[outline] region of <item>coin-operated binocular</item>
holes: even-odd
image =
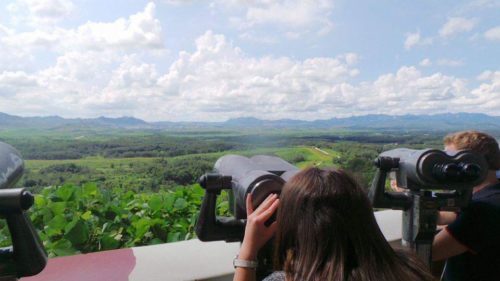
[[[21,277],[36,275],[43,270],[47,262],[47,255],[41,241],[26,212],[34,204],[34,198],[32,194],[23,188],[12,188],[22,175],[24,170],[24,164],[19,152],[9,145],[0,141],[0,217],[6,220],[9,231],[11,236],[12,246],[0,249],[0,280],[16,280]]]
[[[246,222],[246,194],[252,194],[252,203],[254,208],[258,207],[270,193],[280,194],[284,183],[299,171],[298,168],[280,158],[275,156],[259,155],[249,158],[237,155],[227,155],[218,159],[214,166],[214,173],[204,174],[199,181],[201,186],[205,189],[205,193],[195,231],[200,241],[211,241],[222,240],[229,242],[242,241]],[[216,200],[222,190],[230,190],[230,211],[235,217],[216,217]],[[264,276],[271,267],[271,247],[269,246],[260,251],[258,259],[257,277]]]
[[[468,205],[472,192],[473,187],[485,180],[488,170],[488,164],[482,155],[469,151],[460,151],[450,155],[444,151],[432,149],[416,150],[401,148],[381,153],[375,161],[377,169],[369,194],[373,207],[378,208],[386,208],[403,210],[402,241],[405,246],[412,248],[430,265],[432,254],[432,242],[436,231],[437,211],[457,211]],[[396,186],[403,188],[404,192],[385,192],[385,184],[388,173],[395,173]]]

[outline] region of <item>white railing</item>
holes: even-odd
[[[232,261],[239,249],[239,243],[211,242],[203,242],[196,239],[192,240],[151,246],[139,247],[65,257],[50,259],[46,269],[40,274],[36,276],[22,279],[23,281],[133,281],[197,280],[214,281],[232,280],[233,271]],[[401,211],[388,210],[375,213],[377,221],[387,240],[393,242],[401,239]]]

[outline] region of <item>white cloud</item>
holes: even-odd
[[[478,81],[484,81],[492,79],[492,76],[493,78],[495,73],[489,70],[487,71],[485,71],[478,75],[477,78]]]
[[[140,49],[160,49],[164,48],[163,38],[161,32],[162,30],[160,22],[155,16],[155,3],[149,3],[142,12],[137,13],[127,18],[120,18],[112,22],[88,22],[74,29],[65,29],[57,27],[49,29],[36,29],[32,31],[17,33],[11,31],[3,35],[0,29],[0,42],[2,42],[7,46],[30,53],[35,49],[43,49],[60,53],[71,51],[101,50],[117,49],[121,50]]]
[[[4,75],[0,80],[0,112],[9,112],[24,115],[58,115],[74,117],[102,115],[95,110],[85,106],[88,99],[96,99],[111,79],[115,63],[124,59],[111,52],[107,53],[87,51],[89,52],[69,52],[57,58],[56,64],[45,69],[33,73],[19,72],[5,72],[8,76]]]
[[[253,1],[237,0],[229,1],[219,0],[216,4],[232,9],[243,10],[243,15],[238,17],[232,17],[230,21],[232,25],[240,29],[248,29],[263,26],[273,26],[282,29],[289,39],[296,39],[297,36],[312,32],[320,36],[326,35],[331,32],[334,26],[330,18],[331,13],[333,9],[333,1],[327,0],[283,0],[275,1],[261,0]]]
[[[448,19],[448,20],[442,27],[439,32],[440,36],[445,37],[450,37],[459,33],[468,32],[472,30],[477,24],[478,20],[472,18],[470,19],[458,17],[452,17]]]
[[[493,28],[492,28],[488,30],[484,33],[484,37],[489,40],[494,41],[500,41],[500,26],[498,26]]]
[[[75,6],[71,0],[18,0],[7,5],[7,9],[15,19],[17,21],[23,21],[28,24],[37,25],[53,24],[69,16],[75,10]]]
[[[422,38],[419,31],[418,31],[414,33],[408,33],[406,34],[406,38],[404,44],[406,50],[408,50],[416,46],[420,46],[433,44],[432,43],[432,38]]]
[[[111,23],[96,23],[90,22],[81,26],[76,30],[75,35],[81,42],[82,46],[89,47],[97,46],[130,47],[163,48],[163,41],[161,35],[161,28],[160,21],[155,18],[155,3],[148,3],[144,11],[131,16],[127,19],[121,18]]]
[[[331,2],[327,1],[260,1],[259,5],[249,7],[246,14],[246,18],[250,25],[263,24],[268,23],[282,25],[305,26],[309,25],[313,21],[319,20],[315,16],[324,14],[321,10],[331,8]],[[326,20],[324,16],[322,20]]]
[[[388,74],[382,75],[372,83],[365,85],[365,90],[371,94],[366,96],[366,100],[373,104],[369,107],[377,113],[400,114],[414,113],[415,114],[427,113],[450,112],[457,110],[453,104],[453,100],[459,96],[466,95],[467,93],[464,81],[453,77],[444,75],[440,73],[436,73],[429,76],[425,76],[414,67],[402,67],[394,74]]]
[[[477,106],[485,112],[495,115],[498,115],[498,110],[500,107],[500,71],[486,71],[479,75],[479,77],[483,82],[480,86],[473,90],[472,91],[472,98],[470,99],[470,103],[471,107]]]
[[[88,22],[71,30],[58,27],[44,28],[21,32],[0,25],[0,74],[0,111],[9,111],[16,108],[28,115],[38,114],[45,115],[59,114],[65,116],[91,116],[119,113],[125,107],[125,103],[118,105],[114,100],[130,100],[134,97],[147,96],[146,85],[156,83],[156,78],[146,79],[145,75],[153,66],[140,62],[141,53],[147,52],[148,56],[156,56],[157,50],[164,50],[160,21],[155,16],[155,3],[148,3],[144,10],[125,18],[120,18],[111,22]],[[46,52],[55,57],[55,64],[42,68],[28,67],[36,53]],[[136,108],[133,100],[128,108]],[[93,108],[100,103],[105,108]],[[30,84],[25,85],[19,84],[23,81]],[[112,104],[116,108],[109,108]]]
[[[122,59],[122,63],[117,68],[112,71],[107,84],[104,88],[100,89],[96,95],[86,97],[83,101],[84,106],[89,110],[105,111],[109,114],[119,116],[124,111],[131,115],[136,115],[133,113],[144,111],[159,105],[148,105],[152,102],[152,98],[161,97],[163,89],[159,88],[158,81],[159,76],[155,65],[142,62],[141,60],[134,56],[127,56]]]
[[[427,58],[423,59],[423,60],[419,62],[419,65],[425,67],[431,66],[432,64],[431,60],[428,58]]]
[[[280,118],[288,115],[293,111],[299,111],[306,115],[316,111],[319,101],[325,102],[333,84],[347,80],[353,73],[353,65],[357,59],[355,54],[348,54],[334,58],[315,58],[302,61],[295,61],[288,58],[280,58],[264,57],[259,59],[247,57],[240,49],[227,42],[224,36],[208,32],[197,40],[197,50],[192,54],[184,52],[180,54],[179,58],[171,67],[168,73],[159,79],[159,83],[165,91],[165,96],[176,100],[175,107],[179,106],[182,112],[197,119],[205,119],[219,111],[218,118],[236,117],[243,114],[273,118]],[[171,115],[175,112],[169,106]]]
[[[55,28],[51,31],[37,30],[27,32],[17,33],[12,33],[2,38],[3,43],[14,48],[17,48],[27,50],[31,50],[34,48],[43,48],[50,49],[56,46],[62,42],[68,33],[67,31],[59,28]]]
[[[37,86],[37,80],[32,76],[24,72],[19,71],[11,72],[5,71],[2,73],[0,73],[0,96],[9,97],[13,96],[20,90],[22,91],[31,89]]]
[[[23,72],[5,72],[0,75],[0,103],[0,111],[10,112],[15,107],[18,114],[59,114],[67,117],[94,116],[99,115],[116,116],[131,115],[148,120],[195,120],[212,121],[244,116],[252,116],[269,119],[287,118],[316,119],[374,113],[397,114],[413,114],[468,111],[495,114],[500,98],[500,72],[483,72],[478,77],[483,84],[474,89],[468,89],[466,80],[440,73],[425,75],[413,66],[402,66],[397,72],[383,74],[373,81],[354,83],[351,78],[359,73],[356,64],[359,59],[357,54],[349,53],[333,57],[320,57],[301,60],[296,60],[286,57],[251,57],[227,40],[225,36],[208,31],[196,40],[196,49],[192,52],[181,52],[166,72],[161,73],[154,64],[144,62],[140,56],[132,55],[123,56],[111,51],[105,55],[101,52],[92,51],[68,53],[58,58],[54,66],[32,74]]]
[[[8,44],[9,38],[11,38],[15,32],[14,30],[0,24],[0,71],[4,71],[8,70],[10,71],[15,70],[19,70],[23,68],[28,64],[32,57],[31,53],[21,46],[14,45]]]
[[[71,83],[77,83],[81,87],[87,84],[90,86],[95,86],[100,81],[107,80],[104,74],[112,68],[114,63],[121,60],[121,57],[111,52],[101,52],[88,51],[84,52],[68,52],[57,58],[55,65],[47,68],[39,72],[44,81],[56,81],[61,84],[63,80]],[[102,76],[104,78],[98,78]]]
[[[70,53],[58,58],[56,65],[35,74],[37,83],[37,90],[24,91],[19,87],[16,96],[18,101],[27,99],[51,105],[45,109],[33,109],[28,101],[26,106],[19,105],[23,112],[29,107],[31,114],[38,112],[42,114],[57,113],[65,116],[132,115],[152,120],[217,120],[244,115],[252,115],[267,118],[282,118],[302,112],[304,118],[316,118],[320,116],[329,116],[342,105],[352,104],[356,98],[348,93],[342,93],[342,89],[350,89],[345,82],[360,72],[354,66],[358,58],[356,54],[350,53],[332,58],[313,58],[299,61],[284,57],[278,58],[269,57],[255,58],[249,57],[238,48],[229,43],[223,35],[215,34],[209,31],[196,40],[196,52],[181,52],[178,58],[164,74],[159,73],[154,65],[143,62],[139,57],[131,56],[102,56],[100,52]],[[0,101],[0,111],[5,111],[5,103]],[[113,67],[117,62],[121,62],[117,67]]]
[[[418,32],[414,33],[411,33],[407,34],[406,41],[405,39],[404,45],[406,49],[410,49],[414,46],[418,44],[420,40],[420,33]]]

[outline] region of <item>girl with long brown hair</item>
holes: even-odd
[[[277,272],[264,280],[308,281],[317,280],[351,281],[394,280],[435,280],[426,267],[412,255],[395,252],[386,241],[377,224],[369,201],[364,191],[352,177],[342,170],[309,168],[296,174],[284,187],[280,196],[271,195],[254,211],[251,206],[251,198],[247,198],[247,211],[248,217],[244,240],[238,258],[242,267],[237,266],[234,281],[255,280],[255,271],[249,266],[256,257],[260,248],[275,234],[275,254],[274,259]],[[264,224],[278,209],[276,221],[268,227]]]

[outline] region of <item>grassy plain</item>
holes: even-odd
[[[17,185],[27,187],[36,194],[35,206],[30,210],[31,217],[51,256],[177,241],[194,237],[193,229],[204,192],[195,181],[206,172],[211,171],[216,160],[227,153],[249,156],[260,154],[276,155],[298,167],[315,166],[323,167],[334,166],[352,171],[366,188],[373,175],[375,168],[371,161],[382,151],[399,146],[416,148],[429,147],[439,147],[441,136],[399,133],[289,130],[255,131],[187,131],[171,132],[120,130],[98,131],[88,130],[22,131],[0,131],[0,140],[15,146],[24,155],[26,172]],[[7,230],[3,227],[0,231],[0,246],[9,245]],[[228,201],[220,200],[218,204],[219,214],[228,214]]]
[[[169,159],[185,159],[193,156],[208,157],[220,157],[227,154],[237,154],[249,156],[260,154],[269,154],[278,156],[287,159],[292,159],[297,156],[303,156],[304,160],[296,163],[297,167],[316,166],[323,166],[331,163],[333,157],[340,157],[338,153],[329,148],[321,148],[310,146],[296,146],[298,147],[280,148],[263,148],[250,150],[230,151],[211,153],[190,154],[181,156],[171,157]],[[135,165],[141,165],[148,164],[155,160],[162,159],[159,157],[143,157],[121,158],[107,158],[100,156],[93,156],[80,159],[48,160],[25,160],[27,170],[37,173],[44,168],[54,165],[61,164],[74,164],[87,167],[103,173],[112,173],[116,169],[112,167],[129,167]]]
[[[303,146],[281,148],[264,148],[207,153],[197,153],[171,157],[145,157],[123,158],[107,158],[100,156],[91,156],[78,159],[48,160],[25,160],[26,172],[24,179],[24,184],[30,186],[58,185],[66,183],[77,184],[88,182],[98,182],[105,187],[118,187],[134,189],[143,189],[144,185],[150,186],[152,181],[162,182],[166,167],[162,167],[162,163],[169,162],[182,164],[194,159],[204,159],[215,162],[217,158],[227,154],[234,154],[250,156],[260,154],[276,155],[292,163],[300,168],[311,166],[318,166],[322,167],[333,166],[333,158],[340,158],[340,154],[327,147]],[[152,173],[153,170],[160,170],[160,173]],[[167,183],[162,187],[168,187]]]

